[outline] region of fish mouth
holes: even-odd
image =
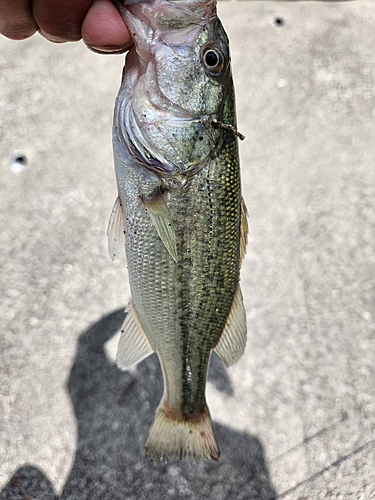
[[[163,43],[171,47],[184,45],[193,48],[194,43],[203,27],[217,18],[216,7],[217,0],[113,0],[125,22],[133,39],[136,50],[145,67],[149,61],[153,45],[158,42]]]
[[[216,0],[116,0],[115,2],[133,37],[134,45],[127,56],[122,87],[123,91],[116,108],[114,128],[118,141],[124,145],[132,160],[165,180],[180,176],[187,178],[198,172],[217,148],[220,141],[220,136],[214,124],[219,118],[216,113],[211,115],[196,114],[198,110],[186,109],[170,99],[159,85],[154,50],[156,44],[164,46],[184,57],[195,52],[197,39],[205,25],[216,19]],[[179,134],[185,141],[184,149],[177,150],[175,134]],[[194,141],[201,141],[198,148]]]

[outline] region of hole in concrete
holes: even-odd
[[[14,156],[14,160],[13,161],[22,165],[26,165],[27,163],[27,159],[25,155],[23,154],[18,154]]]
[[[14,173],[18,173],[22,172],[25,168],[27,164],[27,158],[25,154],[21,153],[18,152],[18,153],[13,154],[10,160],[10,170]]]
[[[274,18],[273,23],[275,27],[280,28],[284,27],[285,23],[284,19],[281,17],[279,16]]]

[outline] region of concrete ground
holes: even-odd
[[[237,97],[239,129],[247,138],[241,145],[243,191],[250,215],[250,239],[241,277],[248,320],[248,341],[244,357],[227,371],[214,357],[208,385],[208,400],[222,452],[220,463],[155,465],[143,457],[143,443],[163,386],[156,357],[149,358],[128,374],[120,371],[113,362],[114,336],[120,327],[129,292],[124,258],[112,263],[107,253],[105,231],[116,192],[111,146],[112,112],[124,58],[92,55],[82,44],[54,45],[37,36],[20,43],[0,38],[0,202],[2,404],[1,431],[1,499],[21,500],[212,499],[306,500],[335,499],[375,499],[375,341],[374,329],[375,221],[375,2],[332,3],[222,2],[218,10],[230,36]],[[11,161],[15,155],[27,157],[25,169]]]

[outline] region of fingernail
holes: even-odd
[[[125,47],[107,46],[103,46],[97,47],[90,45],[87,44],[87,47],[92,51],[98,54],[121,54],[129,50],[129,47]]]

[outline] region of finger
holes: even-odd
[[[37,31],[38,27],[35,22],[32,14],[29,0],[0,0],[0,33],[8,38],[16,40],[21,40],[30,37]]]
[[[47,0],[33,0],[33,13],[36,23],[38,24],[40,33],[46,38],[54,42],[60,42],[77,41],[81,39],[81,28],[83,20],[92,3],[92,0]]]
[[[120,53],[129,49],[132,44],[132,40],[124,22],[119,13],[110,0],[96,0],[87,13],[82,26],[82,37],[87,46],[96,52],[105,53],[105,52]]]

